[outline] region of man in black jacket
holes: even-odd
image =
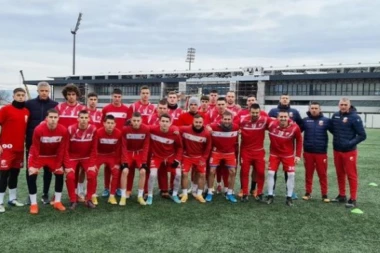
[[[33,134],[34,130],[41,122],[45,120],[48,110],[54,108],[58,103],[55,101],[50,99],[49,97],[51,89],[49,83],[45,82],[38,82],[37,89],[38,95],[36,98],[26,101],[26,108],[29,110],[30,114],[27,127],[26,136],[26,154],[28,158],[30,146],[31,148]],[[44,167],[43,186],[43,193],[41,201],[45,204],[50,203],[48,194],[51,182],[52,174],[47,167]],[[29,184],[29,179],[28,170],[26,170],[27,183]]]

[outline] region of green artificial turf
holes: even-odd
[[[283,179],[283,173],[279,173],[275,201],[271,206],[250,199],[249,203],[230,204],[220,195],[215,196],[213,203],[200,204],[190,196],[187,204],[177,204],[156,195],[152,206],[138,206],[135,194],[125,207],[113,206],[106,203],[106,199],[99,198],[99,207],[91,211],[81,204],[75,212],[69,211],[61,213],[48,206],[40,205],[40,213],[35,216],[30,215],[28,207],[8,208],[5,213],[0,215],[0,252],[148,252],[260,252],[378,252],[380,245],[380,203],[379,199],[380,187],[367,186],[371,181],[380,185],[380,158],[379,148],[380,130],[367,129],[368,139],[359,146],[359,183],[358,206],[365,214],[352,214],[341,204],[332,203],[326,204],[321,201],[318,181],[315,174],[313,198],[310,202],[296,200],[294,207],[285,206],[285,185]],[[338,192],[330,146],[329,155],[329,197],[334,198]],[[296,173],[296,192],[300,198],[304,193],[304,171],[303,164],[299,164]],[[20,175],[19,200],[26,200],[27,194],[24,169]],[[99,178],[98,194],[102,194],[102,174]],[[42,177],[40,176],[38,183],[40,193],[42,189]],[[68,205],[67,195],[65,190],[63,202]],[[235,191],[239,190],[240,182],[237,182]]]

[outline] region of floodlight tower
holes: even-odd
[[[73,71],[72,71],[74,76],[75,74],[75,64],[76,48],[76,36],[77,32],[79,29],[80,22],[82,18],[82,13],[79,13],[79,14],[75,28],[72,30],[71,31],[72,35],[73,33]]]
[[[195,55],[196,49],[194,48],[188,48],[186,62],[189,62],[189,70],[191,70],[191,62],[192,64],[195,60]]]

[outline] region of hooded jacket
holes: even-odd
[[[325,154],[327,153],[328,141],[328,131],[331,131],[331,120],[328,118],[323,116],[322,112],[318,116],[314,117],[308,111],[307,113],[308,116],[303,119],[303,123],[301,129],[304,133],[304,142],[303,144],[304,148],[304,152],[312,153]]]

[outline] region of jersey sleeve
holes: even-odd
[[[41,132],[38,127],[37,129],[34,130],[34,131],[32,139],[32,145],[30,149],[29,155],[30,161],[31,167],[39,168],[41,167],[38,161],[41,159],[39,159],[40,151],[40,142]]]
[[[89,159],[93,167],[94,166],[96,165],[97,153],[97,145],[98,139],[96,130],[94,130],[94,134],[93,136],[91,148],[90,159]]]
[[[299,128],[297,124],[295,130],[295,137],[296,145],[295,156],[297,157],[301,157],[302,150],[303,144],[302,136],[300,128]]]
[[[141,156],[142,163],[145,163],[146,165],[147,161],[148,154],[150,142],[150,135],[149,131],[146,131],[146,135],[144,140],[143,145],[142,158]]]

